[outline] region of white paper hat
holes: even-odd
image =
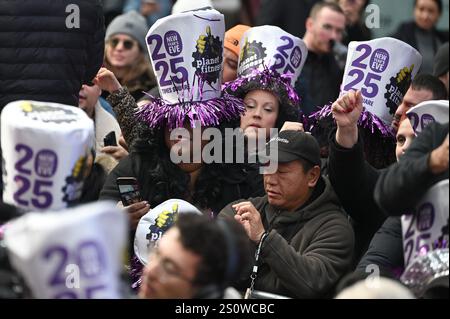
[[[4,239],[10,260],[15,270],[22,275],[32,292],[34,298],[51,299],[67,298],[82,299],[90,299],[121,298],[121,288],[120,278],[127,247],[128,229],[127,216],[112,202],[99,202],[62,211],[44,214],[36,213],[29,213],[9,223],[6,229]]]
[[[212,4],[211,0],[177,0],[173,6],[172,9],[172,14],[182,13],[182,12],[199,9],[200,8],[209,7],[213,8],[213,4]]]
[[[146,265],[148,260],[149,250],[155,246],[167,229],[171,227],[177,219],[178,214],[191,213],[201,214],[201,212],[193,205],[183,200],[177,199],[170,199],[153,208],[145,215],[140,220],[136,230],[134,242],[134,251],[136,256],[142,264]]]
[[[302,39],[296,37],[276,26],[265,25],[251,28],[245,32],[241,40],[241,47],[238,66],[238,76],[250,76],[255,69],[263,71],[267,68],[277,71],[281,75],[292,74],[291,85],[294,86],[302,70],[307,57],[308,51],[306,45]]]
[[[275,92],[283,99],[289,101],[289,104],[296,106],[300,100],[293,88],[300,75],[307,58],[308,51],[306,45],[303,40],[290,34],[278,27],[266,25],[251,28],[245,32],[240,41],[240,51],[238,67],[238,79],[226,84],[225,89],[230,92],[234,92],[241,97],[247,93],[247,85],[264,89],[283,91],[284,92]]]
[[[341,87],[341,96],[352,90],[361,90],[363,98],[363,106],[366,108],[359,125],[372,128],[376,127],[386,136],[391,135],[390,125],[394,114],[397,108],[410,86],[411,82],[419,71],[422,61],[422,57],[419,52],[409,45],[399,40],[392,38],[386,37],[369,41],[361,42],[351,41],[348,47],[348,52],[345,70]]]
[[[93,122],[84,111],[78,108],[54,103],[27,101],[16,101],[8,104],[3,110],[1,116],[1,145],[4,162],[3,169],[3,177],[4,187],[3,200],[26,211],[33,210],[37,211],[54,210],[65,208],[77,202],[80,197],[87,168],[88,157],[90,156],[94,141],[94,127]]]
[[[233,97],[222,97],[221,87],[222,81],[223,51],[225,29],[224,16],[216,10],[210,9],[202,9],[168,16],[157,21],[150,29],[146,38],[153,68],[157,78],[161,99],[151,98],[152,102],[142,107],[137,118],[155,129],[167,125],[171,128],[182,127],[185,120],[189,119],[192,127],[195,127],[195,120],[201,121],[202,126],[210,126],[217,125],[223,120],[230,120],[239,116],[243,111],[242,102]]]
[[[448,248],[448,238],[444,238],[445,228],[448,227],[449,213],[449,180],[447,179],[438,183],[431,187],[417,205],[415,211],[408,215],[403,215],[401,218],[403,240],[405,268],[414,262],[415,259],[425,255],[431,251],[442,248]]]
[[[436,122],[444,124],[449,122],[449,100],[436,100],[434,101],[426,101],[421,103],[410,109],[406,113],[416,134],[416,135],[422,132],[425,127],[431,123]]]

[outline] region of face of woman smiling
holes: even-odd
[[[270,129],[275,128],[279,112],[279,102],[276,96],[268,91],[260,90],[255,90],[248,92],[244,99],[244,104],[246,109],[245,113],[241,116],[240,127],[249,138],[256,138],[258,134],[258,129],[266,129],[265,136],[267,140],[270,135]]]
[[[131,37],[127,35],[123,34],[115,34],[109,38],[106,44],[106,55],[107,59],[111,65],[117,68],[122,68],[130,66],[138,59],[140,52],[139,44]]]

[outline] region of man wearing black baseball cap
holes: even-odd
[[[267,196],[238,201],[229,205],[219,214],[219,218],[233,217],[243,225],[250,240],[260,248],[256,264],[260,267],[252,273],[252,279],[256,276],[254,287],[257,290],[298,298],[323,298],[332,295],[332,290],[340,278],[350,269],[353,255],[354,237],[353,231],[330,183],[326,177],[321,176],[320,159],[320,149],[316,140],[310,134],[298,131],[287,130],[281,132],[266,144],[265,154],[259,156],[262,162],[276,162],[276,169],[264,172],[264,185]]]

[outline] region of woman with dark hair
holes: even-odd
[[[116,181],[118,177],[135,177],[138,182],[143,201],[126,207],[131,221],[132,238],[140,218],[152,208],[169,199],[177,198],[185,200],[196,206],[202,212],[212,217],[218,214],[223,207],[237,199],[261,195],[263,191],[262,183],[245,163],[229,165],[216,162],[206,163],[203,155],[198,162],[194,159],[197,154],[202,154],[207,140],[197,141],[194,131],[198,127],[201,135],[205,127],[217,127],[222,123],[236,119],[243,110],[242,102],[234,97],[226,95],[222,96],[221,87],[221,78],[224,24],[223,15],[214,10],[204,10],[173,15],[160,20],[149,30],[150,37],[157,39],[162,35],[172,32],[178,34],[171,39],[172,44],[182,42],[185,49],[179,58],[187,63],[177,64],[179,75],[184,75],[183,79],[176,78],[177,74],[173,75],[171,84],[164,80],[167,74],[162,69],[156,68],[162,98],[153,98],[149,104],[137,108],[136,102],[126,88],[122,88],[112,72],[103,67],[93,82],[111,93],[108,99],[116,112],[125,139],[130,148],[130,155],[120,161],[108,177],[101,193],[101,199],[120,201],[120,193]],[[165,54],[152,54],[152,63],[157,63],[170,65],[175,48],[153,45],[159,41],[149,41],[150,52],[168,50]],[[132,276],[134,280],[139,280],[142,268],[133,261]],[[181,137],[173,132],[183,127],[189,135]],[[204,54],[208,57],[208,67],[196,68],[205,61]],[[193,25],[194,30],[186,31],[184,25]],[[194,43],[194,48],[187,48],[189,43]],[[193,55],[191,50],[198,50]],[[140,284],[136,282],[134,289]],[[174,161],[175,157],[182,160]],[[194,57],[194,63],[189,62]]]
[[[439,47],[444,43],[449,41],[449,36],[448,32],[437,31],[436,26],[443,11],[443,7],[442,0],[415,0],[414,5],[414,21],[406,22],[401,25],[393,36],[393,37],[408,43],[419,51],[423,57],[421,73],[433,73],[433,59]]]
[[[238,78],[234,81],[225,84],[224,91],[243,100],[246,112],[240,117],[239,126],[249,140],[258,140],[259,133],[264,129],[265,144],[271,137],[271,128],[280,130],[285,122],[299,122],[302,118],[299,106],[299,99],[293,87],[300,74],[306,59],[307,51],[306,47],[302,40],[293,36],[277,27],[272,26],[253,27],[244,33],[245,42],[241,47],[238,71]],[[257,145],[262,145],[260,140]]]

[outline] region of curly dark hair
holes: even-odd
[[[137,154],[139,159],[138,177],[141,185],[152,185],[152,187],[143,187],[142,192],[143,198],[147,199],[152,207],[154,207],[167,200],[173,198],[187,199],[189,196],[191,201],[201,209],[212,208],[220,197],[224,182],[220,164],[207,164],[203,165],[201,172],[196,182],[193,194],[188,193],[190,178],[189,174],[184,171],[171,161],[170,156],[170,152],[164,142],[164,129],[156,130],[145,128],[139,134],[140,138],[136,140],[132,151],[132,155]]]

